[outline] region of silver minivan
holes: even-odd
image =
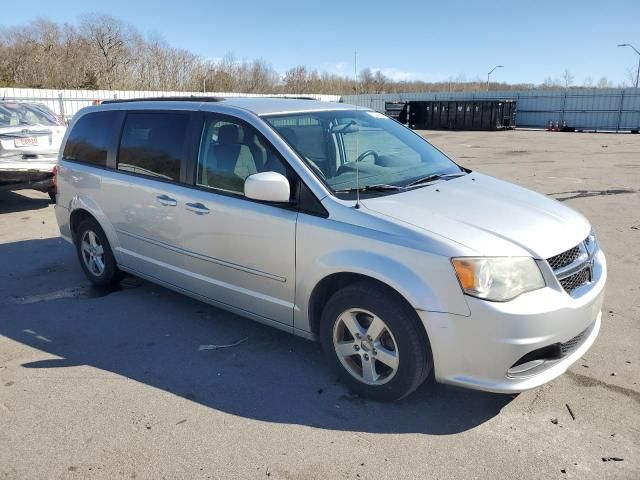
[[[589,349],[599,333],[607,264],[589,222],[580,214],[547,197],[459,166],[421,137],[381,113],[344,104],[285,98],[189,98],[106,102],[80,111],[70,125],[59,157],[56,214],[62,236],[75,246],[82,269],[93,284],[105,286],[117,282],[124,271],[219,307],[321,343],[328,361],[350,389],[364,396],[384,400],[400,399],[415,390],[432,372],[436,381],[487,391],[512,393],[534,388],[559,376]]]

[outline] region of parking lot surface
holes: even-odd
[[[407,399],[393,404],[374,403],[351,395],[336,379],[324,362],[318,345],[236,316],[129,276],[117,290],[99,290],[88,287],[71,246],[60,239],[48,195],[32,191],[0,194],[0,479],[146,478],[232,479],[239,478],[299,479],[455,478],[640,479],[640,135],[510,131],[506,132],[420,132],[463,165],[542,192],[584,213],[593,223],[610,266],[601,333],[592,349],[563,376],[536,390],[512,396],[476,392],[435,384],[432,379]]]

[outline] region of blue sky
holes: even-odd
[[[216,59],[232,52],[236,58],[264,58],[279,72],[300,64],[336,73],[353,75],[353,52],[357,50],[359,67],[369,66],[397,79],[445,80],[463,75],[468,79],[486,79],[486,72],[497,63],[506,67],[495,72],[492,79],[513,82],[541,82],[547,77],[559,78],[566,67],[574,76],[576,84],[581,84],[586,76],[596,81],[605,75],[616,84],[628,79],[627,71],[636,68],[638,57],[630,48],[616,48],[617,43],[633,43],[640,51],[640,0],[618,0],[606,2],[601,0],[471,1],[346,1],[306,1],[251,0],[237,1],[171,0],[44,1],[20,0],[10,14],[0,18],[1,26],[24,24],[38,17],[47,17],[55,21],[75,23],[80,14],[94,12],[111,14],[131,24],[144,33],[159,32],[173,45],[185,48],[206,58]]]

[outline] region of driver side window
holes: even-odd
[[[263,136],[252,127],[241,120],[226,116],[212,114],[207,116],[203,128],[199,150],[196,177],[196,185],[235,194],[244,195],[244,182],[247,177],[258,172],[273,171],[287,176],[287,169],[285,161],[266,140]]]

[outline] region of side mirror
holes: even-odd
[[[279,173],[271,171],[253,174],[247,177],[244,184],[244,193],[246,197],[251,199],[270,202],[275,202],[282,203],[289,202],[290,196],[290,184],[286,177]]]

